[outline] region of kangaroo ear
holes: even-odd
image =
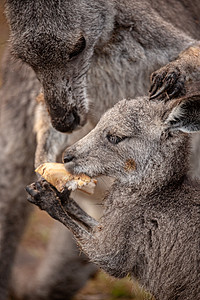
[[[166,126],[167,124],[168,129],[173,131],[176,130],[189,133],[191,132],[195,132],[200,130],[200,97],[199,95],[195,95],[188,98],[182,99],[175,102],[171,111],[168,115],[167,119],[165,121]]]

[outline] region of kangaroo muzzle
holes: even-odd
[[[80,118],[75,108],[69,111],[65,111],[57,109],[53,111],[50,108],[49,112],[51,119],[52,126],[57,130],[64,133],[65,132],[71,132],[76,129],[76,127],[80,125]]]

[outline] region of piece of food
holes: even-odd
[[[78,175],[73,175],[67,171],[62,163],[45,163],[41,165],[34,171],[40,174],[43,178],[51,184],[60,192],[61,192],[66,188],[67,188],[74,191],[75,189],[79,189],[89,194],[93,194],[97,181],[84,174]]]

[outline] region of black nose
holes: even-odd
[[[63,159],[63,162],[66,163],[70,162],[76,157],[74,155],[70,154],[66,154]]]
[[[56,115],[56,117],[55,118],[53,114],[51,117],[52,117],[51,119],[53,127],[57,130],[61,132],[72,132],[80,123],[80,118],[76,111],[71,111],[63,115],[58,112]],[[51,111],[50,114],[51,116]]]

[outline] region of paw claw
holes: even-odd
[[[35,198],[38,194],[38,192],[39,191],[35,190],[35,184],[32,184],[28,186],[27,185],[26,190],[27,192],[30,196]]]
[[[158,89],[156,93],[150,96],[150,100],[152,100],[159,96],[167,89],[168,85],[169,84],[167,84],[163,85],[159,90]]]
[[[165,100],[163,101],[168,100],[183,95],[185,79],[184,73],[183,75],[178,67],[173,65],[174,64],[170,64],[153,73],[151,77],[152,81],[152,84],[150,90],[149,89],[150,94],[149,99],[152,100],[156,98],[159,100]],[[166,99],[166,95],[167,95],[167,99]]]
[[[28,194],[27,199],[30,203],[35,204],[34,198],[30,195],[29,196]]]
[[[160,73],[154,72],[151,77],[152,84],[149,91],[150,93],[151,98],[155,93],[156,95],[157,90],[162,87],[163,83],[163,80],[166,74],[164,71],[164,73]]]

